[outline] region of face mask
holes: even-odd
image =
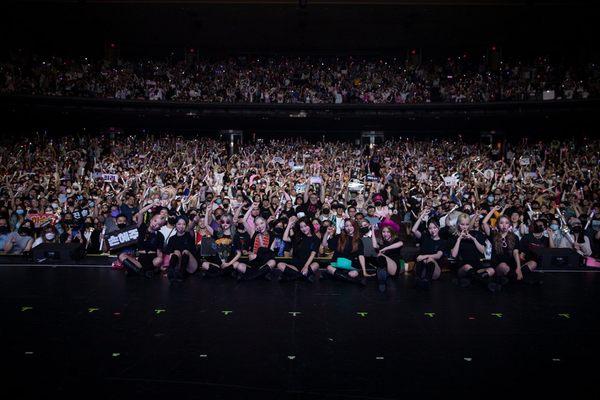
[[[228,208],[229,207],[229,203],[223,203],[223,207],[226,208]]]
[[[119,211],[118,210],[115,210],[111,211],[111,215],[114,219],[115,218],[119,215]]]
[[[494,201],[494,196],[488,196],[487,199],[488,203],[493,203]]]
[[[116,225],[118,226],[117,227],[120,229],[124,229],[127,225],[126,223],[120,223]]]
[[[361,227],[360,229],[360,233],[363,235],[365,235],[369,232],[370,228],[368,227]]]
[[[26,227],[23,227],[19,229],[18,233],[22,236],[31,236],[31,234],[30,229]]]
[[[25,212],[26,211],[22,209],[18,209],[17,211],[16,209],[16,213],[19,215],[23,215]]]
[[[90,228],[93,227],[94,224],[89,222],[86,222],[85,225],[86,228]]]
[[[382,203],[380,202],[376,202],[374,203],[376,207],[381,207]]]
[[[221,199],[217,199],[215,202],[215,203],[220,205],[222,202],[222,200]]]
[[[559,228],[558,224],[551,224],[550,227],[553,231],[557,231]]]
[[[323,209],[322,212],[324,214],[329,214],[330,210],[328,209]]]
[[[533,232],[538,234],[543,232],[544,230],[543,226],[539,225],[536,224],[533,229]]]
[[[48,241],[54,240],[55,236],[55,234],[50,232],[51,233],[46,233],[45,236],[46,240],[50,240]]]
[[[168,220],[167,220],[170,225],[174,225],[176,222],[176,218],[174,217],[169,217]]]
[[[241,231],[243,231],[245,228],[243,223],[238,223],[237,225],[237,229]]]
[[[578,233],[577,234],[582,232],[582,230],[583,230],[581,226],[575,226],[572,228],[572,232],[574,233]]]
[[[1,227],[0,228],[0,235],[4,235],[9,233],[9,228],[7,226],[3,226]]]
[[[283,228],[277,227],[273,229],[275,236],[283,236],[284,230]]]

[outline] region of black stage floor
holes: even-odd
[[[529,393],[550,398],[585,394],[586,398],[599,398],[600,274],[591,272],[546,273],[541,287],[513,286],[493,295],[478,287],[462,289],[453,286],[447,273],[427,293],[413,290],[411,275],[390,283],[387,293],[379,294],[373,281],[367,288],[326,280],[311,285],[303,282],[282,283],[263,281],[237,283],[230,279],[204,280],[194,277],[180,285],[171,287],[166,279],[125,278],[122,273],[105,268],[89,268],[2,266],[0,270],[2,362],[9,370],[2,380],[21,389],[17,398],[89,398],[120,399],[131,398],[393,399],[416,395],[420,398],[435,398],[460,395],[464,398],[486,398]]]

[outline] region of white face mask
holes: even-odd
[[[46,233],[45,236],[46,239],[50,241],[55,239],[55,234],[53,233]]]

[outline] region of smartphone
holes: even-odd
[[[71,234],[72,238],[74,238],[78,235],[79,231],[78,229],[72,229]]]

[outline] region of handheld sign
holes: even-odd
[[[139,232],[137,226],[130,226],[120,230],[114,231],[108,234],[106,238],[108,242],[109,248],[111,250],[119,249],[120,248],[134,245],[138,242]]]

